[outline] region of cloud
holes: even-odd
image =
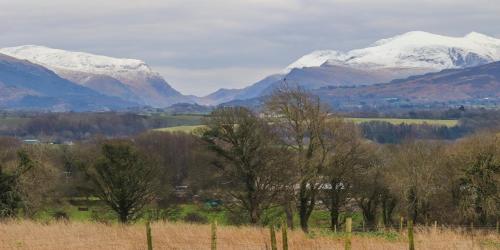
[[[0,47],[27,44],[35,44],[120,57],[138,58],[146,61],[154,68],[171,68],[162,72],[167,81],[174,82],[186,93],[198,93],[200,88],[208,86],[214,90],[227,84],[238,86],[242,84],[239,79],[257,79],[275,69],[281,69],[302,55],[316,49],[328,49],[347,50],[366,46],[379,39],[414,30],[420,30],[449,35],[463,35],[473,31],[494,35],[499,33],[496,24],[500,22],[500,2],[485,0],[369,0],[163,0],[15,0],[0,0]],[[231,78],[238,79],[237,83],[228,83]],[[245,75],[238,78],[237,72]],[[199,87],[195,83],[206,84]]]

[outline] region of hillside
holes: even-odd
[[[327,87],[314,91],[326,101],[334,104],[337,106],[368,105],[372,106],[383,105],[427,104],[436,103],[444,103],[471,104],[478,103],[495,102],[499,101],[500,95],[500,61],[488,64],[469,68],[445,70],[437,73],[431,73],[419,76],[415,76],[400,80],[395,80],[389,83],[347,88],[339,87]]]
[[[500,60],[500,39],[473,32],[461,37],[451,37],[418,31],[414,31],[378,41],[368,47],[344,52],[333,50],[319,50],[303,56],[288,66],[282,74],[278,74],[279,78],[265,79],[244,89],[252,89],[258,86],[259,91],[246,94],[244,90],[235,95],[235,89],[229,94],[218,93],[218,100],[225,102],[255,98],[269,93],[278,86],[286,79],[288,84],[312,90],[328,86],[348,86],[369,85],[422,74],[436,72],[446,69],[459,69],[482,65]]]
[[[82,85],[102,94],[121,98],[125,100],[130,100],[143,105],[149,105],[155,107],[164,107],[181,102],[193,102],[193,97],[183,95],[169,85],[159,74],[155,72],[144,62],[140,60],[116,58],[81,52],[77,52],[48,48],[43,46],[27,45],[0,49],[0,53],[42,65],[53,71],[61,77]]]
[[[53,72],[41,66],[23,60],[19,60],[12,57],[0,54],[0,107],[12,109],[29,109],[59,111],[78,111],[119,109],[125,107],[132,106],[137,104],[113,97],[105,96],[85,87],[76,84],[60,77]]]

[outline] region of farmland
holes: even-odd
[[[392,118],[344,118],[348,121],[351,121],[357,123],[357,124],[362,123],[375,121],[386,122],[390,123],[394,125],[405,124],[424,124],[435,125],[451,127],[458,125],[458,120],[449,120],[427,119],[414,119]]]
[[[347,121],[353,122],[357,124],[365,123],[375,121],[381,122],[385,122],[389,123],[393,125],[407,124],[412,125],[418,125],[427,124],[431,125],[440,126],[452,127],[458,125],[458,120],[426,119],[415,119],[393,118],[358,118],[348,117],[344,119]],[[181,125],[179,126],[175,126],[156,129],[154,131],[173,132],[180,132],[189,133],[193,131],[198,128],[202,128],[204,125]],[[194,122],[190,119],[191,124]]]
[[[181,126],[177,126],[169,127],[164,128],[154,129],[155,131],[170,132],[181,132],[188,133],[192,132],[197,129],[200,128],[204,127],[204,125],[185,125]]]

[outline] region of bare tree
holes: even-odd
[[[342,120],[338,119],[330,119],[327,125],[327,129],[324,136],[328,150],[328,155],[325,164],[325,168],[322,174],[324,185],[322,199],[324,203],[330,211],[331,225],[332,229],[339,226],[339,216],[342,208],[345,208],[349,200],[353,198],[352,188],[356,183],[355,177],[372,166],[372,162],[375,158],[373,151],[375,146],[370,143],[362,141],[359,129],[352,123],[347,123]]]
[[[318,97],[313,96],[302,89],[283,86],[268,98],[266,105],[267,116],[272,118],[272,123],[276,128],[276,132],[281,136],[282,142],[289,151],[293,153],[293,158],[297,168],[298,182],[298,207],[301,227],[303,231],[308,231],[308,223],[310,216],[314,209],[316,204],[318,191],[321,185],[320,178],[320,174],[326,160],[327,150],[324,139],[324,134],[328,117],[328,113],[325,107],[321,103]]]
[[[444,145],[437,142],[423,141],[411,141],[393,149],[389,163],[389,171],[386,172],[386,178],[393,193],[398,195],[401,203],[403,212],[416,222],[428,222],[428,216],[431,209],[431,201],[435,196],[439,194],[446,184],[441,181],[443,161],[445,157]]]
[[[254,224],[259,222],[262,212],[274,202],[281,189],[280,184],[285,173],[281,171],[285,166],[279,162],[281,152],[267,123],[248,109],[240,107],[228,107],[218,109],[212,112],[206,123],[208,128],[203,131],[203,139],[211,150],[216,153],[218,157],[214,164],[217,168],[221,179],[226,185],[221,190],[231,198],[227,200],[230,205],[234,204],[248,213],[250,223]],[[230,203],[233,199],[237,203]]]

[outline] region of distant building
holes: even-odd
[[[27,139],[22,141],[24,142],[22,143],[27,144],[33,145],[36,144],[40,144],[41,142],[37,139]]]

